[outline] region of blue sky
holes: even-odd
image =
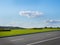
[[[60,26],[60,0],[0,0],[0,26],[13,26],[26,27],[44,27],[48,25],[51,26]],[[23,14],[18,14],[21,12],[22,13],[23,10],[24,12],[24,16]],[[36,12],[38,12],[38,16],[37,13]],[[34,12],[34,13],[33,14],[33,12]],[[26,15],[26,13],[27,13],[27,14]],[[43,14],[40,14],[41,13]],[[28,17],[29,16],[31,17]],[[52,20],[52,21],[51,22],[51,20]],[[47,22],[47,23],[46,24],[46,22]]]

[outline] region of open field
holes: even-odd
[[[0,32],[0,37],[4,36],[8,36],[19,35],[29,34],[34,33],[46,32],[53,31],[60,31],[60,29],[13,29],[15,30],[8,31]]]

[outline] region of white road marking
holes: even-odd
[[[10,41],[17,41],[25,39],[23,38],[19,38],[21,39],[16,39]]]
[[[60,37],[54,37],[56,38],[51,38],[49,39],[36,42],[28,44],[26,45],[31,45],[40,43],[48,41],[53,40],[60,38]]]

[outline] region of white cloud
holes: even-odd
[[[45,22],[50,23],[60,23],[60,20],[48,20]]]
[[[31,17],[35,17],[43,15],[43,13],[38,11],[21,11],[20,10],[19,15],[24,16]]]
[[[56,26],[60,27],[60,20],[46,20],[48,21],[44,21],[46,22],[46,26],[53,27],[58,27]]]

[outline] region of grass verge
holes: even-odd
[[[37,32],[41,33],[39,32],[45,32],[56,31],[60,31],[60,29],[35,29],[37,30],[33,29],[18,29],[20,30],[16,29],[14,30],[4,32],[0,32],[0,37],[8,36],[19,35],[30,34],[35,33],[39,33]]]

